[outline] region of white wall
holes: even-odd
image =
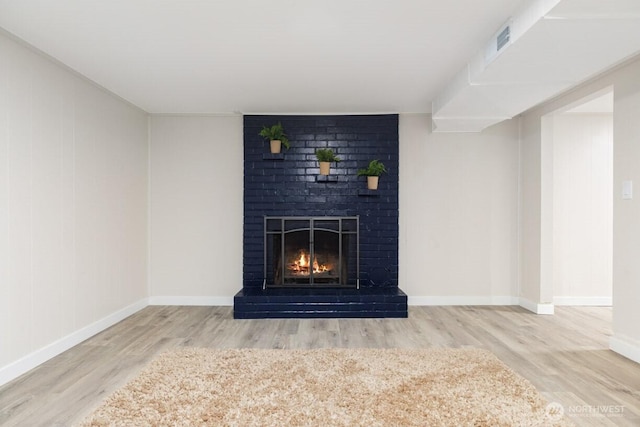
[[[152,304],[231,304],[233,295],[242,288],[243,160],[242,116],[151,116],[150,228],[151,232],[150,255],[150,295]]]
[[[637,195],[631,200],[621,200],[622,181],[627,180],[635,181],[637,189],[640,178],[640,101],[640,60],[636,60],[579,87],[567,94],[530,111],[523,115],[522,152],[521,156],[523,189],[521,200],[522,211],[521,232],[522,240],[521,251],[522,263],[532,267],[539,266],[541,258],[540,243],[540,227],[536,228],[529,225],[540,223],[542,215],[540,203],[541,195],[540,179],[534,179],[540,175],[542,144],[540,121],[545,115],[573,104],[591,94],[607,90],[612,87],[614,92],[614,111],[613,132],[614,136],[613,221],[613,323],[614,335],[611,339],[611,348],[635,360],[640,361],[640,310],[640,238],[640,199]],[[543,286],[539,280],[540,268],[522,269],[521,292],[532,297],[540,297]],[[530,191],[523,191],[527,185]]]
[[[615,74],[614,111],[614,188],[613,269],[613,302],[614,306],[612,348],[640,363],[640,285],[640,194],[638,190],[640,186],[640,81],[640,59],[633,64]],[[633,200],[623,200],[621,196],[622,184],[626,180],[633,181],[636,189]]]
[[[518,251],[519,255],[519,291],[518,296],[534,304],[541,302],[550,303],[552,299],[541,299],[541,239],[542,217],[541,207],[542,201],[542,150],[541,143],[542,137],[541,124],[542,116],[525,115],[520,121],[521,128],[520,139],[520,162],[519,241]]]
[[[613,149],[613,115],[609,113],[598,114],[574,113],[565,113],[553,115],[553,286],[554,304],[576,305],[585,304],[607,305],[611,303],[612,285]]]
[[[518,261],[517,256],[519,127],[517,120],[504,122],[479,133],[460,134],[432,133],[430,115],[400,115],[400,286],[410,297],[411,304],[508,304],[516,302]]]
[[[0,33],[0,381],[39,361],[29,356],[47,347],[49,356],[64,349],[63,340],[85,329],[99,321],[146,298],[147,117],[145,113],[121,101]]]
[[[429,115],[400,115],[400,285],[412,298],[413,303],[512,303],[517,284],[518,125],[515,121],[502,124],[479,134],[432,134]],[[150,209],[151,235],[150,294],[152,303],[179,303],[188,304],[231,303],[231,297],[242,287],[242,200],[243,186],[242,117],[154,115],[151,119],[151,174]],[[216,162],[221,149],[225,161]]]

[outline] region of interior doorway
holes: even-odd
[[[543,231],[547,244],[543,246],[543,271],[540,275],[545,278],[541,292],[556,305],[612,306],[612,243],[613,207],[613,88],[608,88],[543,117],[543,210],[547,222]]]

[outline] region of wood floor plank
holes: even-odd
[[[556,307],[555,316],[537,316],[519,307],[508,306],[492,307],[410,307],[407,319],[299,319],[233,320],[231,307],[176,307],[150,306],[18,378],[0,389],[0,426],[70,426],[82,419],[109,394],[126,384],[156,355],[167,349],[178,347],[241,348],[395,348],[478,347],[490,350],[509,366],[534,384],[547,399],[562,404],[578,426],[610,425],[623,426],[640,425],[640,365],[608,350],[608,343],[611,332],[611,309],[599,307]],[[609,407],[623,408],[622,414],[606,413]]]

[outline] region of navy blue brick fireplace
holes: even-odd
[[[398,287],[398,178],[399,148],[397,115],[303,116],[267,116],[249,115],[244,117],[244,200],[243,289],[234,297],[234,318],[298,317],[407,317],[407,297]],[[348,263],[359,268],[349,267],[350,277],[338,286],[327,280],[283,282],[294,286],[273,286],[272,261],[267,265],[267,253],[274,244],[266,241],[275,232],[264,229],[282,218],[309,219],[318,224],[330,224],[329,218],[357,218],[358,228],[357,246]],[[281,122],[291,142],[291,148],[279,154],[270,154],[268,141],[257,135],[264,125],[269,126]],[[381,177],[378,190],[366,190],[366,178],[357,176],[357,170],[365,167],[373,158],[382,161],[389,171]],[[320,175],[315,153],[317,148],[331,148],[342,161],[332,164],[330,175]],[[328,273],[317,273],[319,279]],[[355,243],[355,238],[351,238],[351,248]],[[268,223],[268,218],[279,219]]]

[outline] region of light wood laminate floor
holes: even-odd
[[[379,348],[479,347],[490,350],[509,366],[530,381],[548,400],[561,403],[576,425],[640,426],[640,365],[608,350],[608,339],[611,333],[611,308],[557,307],[554,316],[535,315],[519,307],[410,307],[408,319],[303,319],[233,320],[231,307],[182,307],[150,306],[0,388],[0,426],[70,426],[82,419],[108,395],[125,384],[158,353],[169,348],[187,346],[222,348],[320,348],[326,347]],[[605,417],[605,411],[619,411]]]

